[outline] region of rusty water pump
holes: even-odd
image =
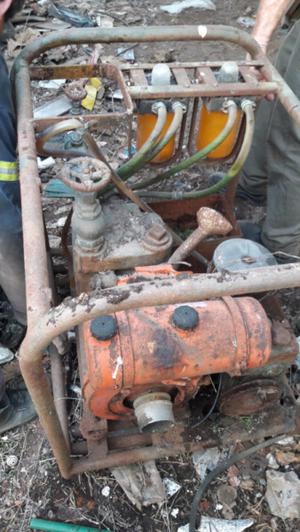
[[[228,271],[208,272],[214,251],[220,242],[241,235],[232,208],[238,172],[248,155],[253,135],[255,102],[274,92],[290,115],[300,124],[300,103],[252,38],[240,30],[223,26],[175,26],[147,28],[95,28],[54,33],[28,45],[17,59],[14,71],[18,127],[28,318],[28,331],[21,348],[20,361],[21,370],[62,474],[66,478],[85,471],[141,461],[249,439],[248,430],[237,417],[246,413],[253,424],[252,438],[296,431],[297,409],[284,379],[285,372],[298,352],[295,339],[272,290],[300,285],[300,265],[272,266],[234,273]],[[197,44],[207,40],[221,40],[242,46],[252,57],[224,67],[224,61],[172,63],[158,67],[152,64],[117,65],[101,63],[83,65],[44,67],[32,62],[48,49],[71,44],[158,42],[177,41]],[[60,176],[72,191],[74,202],[64,230],[63,248],[54,251],[67,259],[70,297],[59,301],[49,266],[49,251],[45,236],[37,160],[37,155],[63,158],[66,162]],[[76,116],[34,118],[31,93],[31,80],[66,78],[68,96],[76,81],[95,77],[120,91],[121,103],[93,113],[81,110],[79,95],[76,101]],[[225,170],[221,180],[203,190],[148,189],[160,180],[164,181],[202,161],[217,161]],[[129,159],[119,167],[103,151],[93,133],[111,127],[113,143],[119,127],[127,134]],[[71,432],[65,374],[69,365],[78,368],[83,405],[80,423]],[[206,420],[204,390],[210,390],[214,399],[215,376],[223,377],[223,385],[214,417]],[[51,362],[51,388],[44,370],[43,355],[47,349]],[[66,340],[67,331],[75,332],[76,344],[75,353]],[[223,414],[234,416],[232,429],[225,427]],[[253,66],[262,72],[264,80],[259,82],[253,75]],[[136,130],[137,152],[132,153],[133,135]],[[195,419],[205,420],[201,427],[195,427]],[[236,76],[225,80],[224,74],[230,71]]]

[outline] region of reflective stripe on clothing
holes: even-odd
[[[17,165],[17,163],[15,162],[0,161],[0,181],[14,181],[18,180]]]

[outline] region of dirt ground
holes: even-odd
[[[179,526],[188,522],[192,499],[199,482],[193,464],[188,456],[159,460],[158,467],[162,478],[172,479],[180,485],[179,491],[160,507],[154,506],[139,511],[133,505],[108,471],[83,474],[69,481],[64,481],[60,476],[54,459],[38,420],[0,437],[0,530],[11,532],[28,532],[30,519],[36,517],[68,522],[99,528],[106,528],[112,532],[176,532]],[[236,502],[230,512],[218,497],[218,488],[228,483],[228,475],[224,474],[214,483],[201,504],[201,509],[207,516],[252,519],[256,522],[248,529],[254,532],[296,532],[300,530],[300,521],[282,519],[271,514],[265,496],[266,485],[265,470],[267,461],[266,456],[269,452],[275,457],[280,453],[290,453],[290,463],[279,462],[280,471],[294,470],[300,476],[300,470],[297,451],[300,451],[297,438],[283,446],[276,446],[259,455],[264,465],[254,474],[250,463],[235,472],[240,484],[236,488]],[[253,18],[258,2],[251,0],[215,0],[217,11],[205,11],[191,8],[176,16],[172,16],[162,11],[159,6],[172,2],[165,0],[140,1],[136,0],[84,0],[78,3],[67,0],[62,4],[94,16],[98,13],[111,16],[115,27],[123,23],[127,25],[208,24],[228,24],[240,27],[237,21],[239,17]],[[233,47],[223,44],[207,44],[200,48],[193,44],[185,46],[170,43],[155,47],[144,44],[135,48],[136,60],[162,61],[171,53],[173,60],[227,59],[241,57],[242,53]],[[26,22],[16,26],[16,35],[2,48],[9,66],[20,49],[20,42],[28,42],[38,34],[38,30]],[[282,294],[283,307],[291,321],[296,334],[300,335],[299,292],[290,290]],[[70,47],[66,54],[49,54],[43,61],[60,63],[66,60],[75,62],[78,51]],[[249,209],[240,203],[238,213],[260,222],[264,215],[264,208]],[[26,0],[26,8],[31,8],[33,14],[47,17],[47,2],[34,2]],[[55,203],[56,218],[65,217],[69,207]],[[103,55],[116,55],[116,47],[104,47]],[[45,212],[53,211],[53,201],[45,204]],[[9,457],[17,456],[17,464],[12,467]],[[272,44],[271,53],[275,51],[278,44],[277,37]],[[40,104],[38,89],[35,93],[36,104]],[[85,60],[84,51],[80,50],[80,59]],[[56,238],[56,228],[52,232],[52,239]]]

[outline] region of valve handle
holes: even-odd
[[[109,169],[104,162],[90,157],[78,157],[69,160],[64,166],[60,175],[60,177],[65,184],[74,190],[80,192],[98,192],[104,189],[110,182],[110,176],[111,174]]]

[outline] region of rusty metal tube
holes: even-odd
[[[36,40],[31,43],[21,52],[20,56],[29,62],[51,48],[73,44],[132,42],[192,41],[201,41],[212,40],[230,42],[238,45],[242,47],[254,58],[260,57],[262,53],[261,49],[258,44],[248,33],[233,27],[222,25],[201,25],[183,26],[179,25],[177,26],[156,26],[142,27],[138,26],[111,28],[89,28],[88,33],[85,28],[55,32]]]
[[[158,305],[173,304],[197,301],[212,298],[262,292],[300,286],[300,264],[286,264],[286,265],[266,267],[235,273],[198,274],[190,276],[177,276],[166,284],[164,280],[158,280],[152,283],[142,282],[103,290],[100,296],[89,295],[84,293],[52,309],[45,315],[41,317],[39,321],[26,337],[21,348],[21,359],[27,360],[31,359],[38,360],[37,352],[45,349],[55,337],[86,320],[90,320],[98,316],[114,313],[119,311]]]
[[[18,146],[20,155],[19,164],[22,207],[23,240],[24,244],[24,258],[26,278],[27,321],[29,329],[39,315],[47,311],[50,305],[51,297],[51,291],[49,285],[48,265],[47,261],[42,208],[40,194],[40,182],[38,169],[34,130],[31,123],[32,115],[32,107],[30,89],[30,81],[28,67],[23,67],[16,80],[18,125]]]
[[[220,25],[201,25],[199,26],[160,26],[152,27],[90,28],[88,33],[83,29],[68,30],[63,32],[54,32],[31,43],[23,50],[16,60],[13,70],[13,76],[18,73],[22,65],[29,64],[32,60],[51,48],[71,44],[135,42],[188,41],[203,41],[212,40],[229,42],[241,46],[250,54],[253,59],[261,59],[264,65],[261,70],[267,81],[275,81],[278,85],[277,95],[282,104],[300,126],[300,104],[299,100],[263,53],[257,42],[247,33],[232,27]]]
[[[279,99],[281,103],[288,113],[299,126],[300,124],[299,118],[300,114],[300,103],[298,98],[266,56],[264,58],[264,66],[260,69],[266,79],[277,83],[278,87],[277,94]]]
[[[37,165],[34,129],[31,121],[33,116],[30,89],[30,79],[27,65],[23,64],[20,68],[16,80],[16,87],[18,122],[18,142],[20,157],[20,182],[21,192],[25,271],[26,271],[26,288],[28,335],[40,316],[46,313],[51,303],[51,296],[44,230],[42,207],[40,195],[40,183]],[[60,467],[61,474],[67,478],[71,467],[71,461],[69,453],[54,405],[52,393],[42,364],[43,351],[34,350],[34,356],[25,357],[20,359],[20,366],[23,377],[37,410],[42,425],[46,433]]]
[[[50,358],[51,366],[51,371],[52,389],[54,401],[55,406],[57,414],[65,439],[67,445],[70,450],[70,442],[68,428],[68,418],[65,394],[64,371],[62,360],[62,356],[58,352],[54,345],[52,344],[49,349]]]

